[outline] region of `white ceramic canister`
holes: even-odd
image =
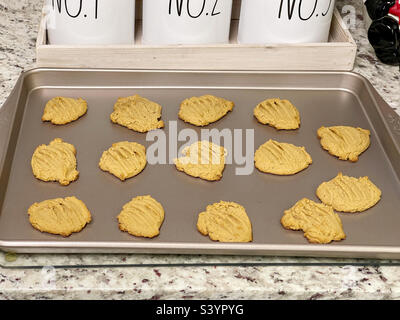
[[[244,44],[260,44],[283,43],[309,43],[328,42],[329,33],[333,14],[335,6],[335,0],[242,0],[241,12],[239,25],[238,42]]]
[[[229,39],[232,5],[232,0],[143,0],[143,43],[151,45],[188,44],[208,44],[227,43]]]
[[[45,12],[47,16],[46,23],[49,44],[70,45],[88,45],[97,44],[101,45],[114,44],[132,44],[134,40],[135,16],[135,0],[46,0]]]

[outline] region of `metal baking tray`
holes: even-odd
[[[63,69],[35,69],[22,74],[9,98],[0,110],[0,249],[17,252],[113,252],[254,255],[269,255],[370,258],[400,258],[400,118],[382,99],[367,80],[357,74],[346,72],[271,72],[100,70]],[[112,123],[109,118],[117,97],[140,94],[163,105],[162,118],[166,124],[164,131],[168,134],[172,121],[177,121],[178,131],[185,128],[201,130],[179,120],[177,116],[180,102],[187,97],[205,94],[214,94],[234,101],[237,107],[225,117],[207,128],[221,129],[255,129],[255,149],[270,138],[306,147],[313,159],[313,164],[307,169],[293,176],[282,177],[262,173],[256,170],[249,176],[235,176],[236,165],[227,165],[221,182],[209,182],[193,178],[175,169],[174,165],[148,165],[141,174],[124,182],[97,168],[101,153],[114,142],[123,140],[136,141],[148,147],[152,142],[146,140],[146,134],[137,133]],[[346,240],[325,245],[308,244],[302,232],[284,230],[279,222],[283,212],[304,196],[317,201],[315,191],[320,183],[332,179],[339,171],[352,176],[368,176],[382,191],[382,199],[376,206],[361,214],[340,214],[347,236]],[[93,220],[83,231],[66,238],[39,232],[29,225],[27,210],[33,202],[74,195],[84,201],[92,212]],[[252,222],[254,242],[250,243],[217,243],[201,235],[196,228],[197,215],[210,204],[221,200],[234,201],[244,206]],[[79,179],[66,187],[37,180],[32,174],[30,164],[32,153],[38,145],[49,142],[58,136],[77,147]],[[153,239],[136,238],[119,230],[116,217],[125,203],[135,196],[150,194],[162,203],[166,212],[160,235]],[[321,148],[315,131],[321,126],[344,125],[358,126],[371,130],[371,145],[356,164],[338,160]],[[301,129],[294,131],[280,131],[257,123],[252,114],[254,106],[264,98],[279,97],[291,100],[301,113],[302,119]],[[65,126],[56,126],[40,121],[46,101],[58,95],[81,97],[88,101],[89,109],[87,114],[77,121]]]

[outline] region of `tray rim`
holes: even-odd
[[[196,254],[214,254],[227,255],[231,254],[252,255],[276,255],[275,252],[279,251],[279,255],[297,256],[300,252],[302,256],[333,257],[355,257],[384,259],[391,258],[400,258],[400,246],[379,246],[337,245],[333,243],[327,246],[312,244],[301,245],[259,244],[211,243],[185,243],[173,242],[152,244],[150,249],[147,243],[128,242],[86,241],[18,241],[1,240],[0,234],[0,250],[18,252],[44,252],[53,253],[58,252],[115,253],[119,252],[148,253],[175,254],[190,253],[194,254],[191,250],[196,250]],[[52,68],[34,68],[29,70],[22,72],[15,87],[0,110],[0,119],[4,110],[10,107],[15,99],[15,106],[19,105],[21,91],[25,78],[34,73],[59,71],[72,72],[120,72],[133,73],[137,72],[146,73],[162,72],[173,73],[248,74],[263,74],[300,75],[304,74],[339,75],[345,75],[359,78],[366,87],[374,104],[379,105],[375,95],[376,91],[367,79],[363,76],[354,72],[342,71],[246,71],[194,70],[128,69]],[[393,141],[397,141],[382,111],[379,107],[377,109]],[[2,171],[5,158],[1,149],[0,168]],[[16,107],[8,128],[11,128],[15,119]],[[6,149],[8,149],[10,142],[11,129],[7,137]],[[40,88],[40,86],[28,91],[27,96],[34,90]],[[399,120],[400,116],[392,110]],[[400,152],[399,144],[397,142],[398,152]],[[387,106],[391,107],[385,102]]]
[[[212,243],[208,244],[194,243],[185,243],[171,242],[167,244],[152,244],[151,248],[142,243],[128,242],[64,242],[50,241],[45,243],[38,241],[0,241],[0,250],[5,252],[26,253],[123,253],[158,254],[192,254],[196,255],[200,254],[213,255],[273,256],[310,257],[333,258],[358,258],[381,259],[400,259],[400,246],[361,246],[347,245],[343,246],[332,244],[328,245],[310,244],[298,245],[260,244]]]

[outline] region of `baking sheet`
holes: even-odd
[[[3,146],[0,187],[0,248],[19,252],[115,252],[210,254],[279,255],[343,257],[400,258],[400,184],[399,117],[379,97],[369,83],[363,77],[350,73],[329,73],[201,72],[163,71],[36,69],[22,75],[13,94],[0,111],[1,124],[0,139]],[[201,130],[177,119],[180,102],[187,97],[205,94],[213,94],[235,101],[236,106],[233,112],[207,129],[255,129],[255,149],[269,139],[305,146],[313,159],[313,164],[307,169],[294,176],[282,177],[265,174],[256,170],[249,176],[235,176],[236,165],[227,165],[222,181],[209,182],[193,178],[177,171],[173,165],[148,165],[144,171],[136,177],[123,182],[98,168],[98,162],[101,155],[112,143],[123,140],[136,141],[148,147],[152,142],[146,141],[146,136],[111,123],[109,116],[117,97],[139,94],[162,104],[167,138],[170,127],[169,121],[177,121],[178,132],[185,128],[195,129],[199,134]],[[352,176],[368,176],[382,191],[382,200],[373,208],[361,214],[340,214],[347,236],[346,240],[326,245],[310,245],[300,232],[284,230],[279,222],[283,212],[304,196],[317,201],[315,191],[320,183],[332,179],[339,171]],[[33,202],[72,195],[82,199],[92,212],[93,220],[83,231],[66,238],[39,232],[30,226],[26,210]],[[196,228],[197,215],[209,204],[220,200],[235,201],[244,206],[253,224],[253,242],[242,244],[216,243],[201,235]],[[49,142],[58,137],[76,146],[80,178],[66,187],[37,180],[32,175],[30,164],[32,153],[38,145]],[[136,238],[119,230],[116,218],[123,205],[134,196],[150,194],[163,204],[166,214],[160,235],[153,239]],[[316,130],[323,125],[352,125],[371,130],[371,147],[362,155],[357,163],[339,161],[322,149],[316,136]],[[257,123],[251,112],[257,103],[271,96],[290,99],[299,110],[302,117],[302,125],[298,131],[279,131]],[[45,103],[54,96],[70,96],[81,97],[88,101],[89,109],[87,114],[77,121],[65,126],[55,126],[40,120]]]
[[[308,266],[400,266],[400,260],[337,258],[331,258],[283,257],[261,256],[231,255],[179,255],[157,254],[69,254],[42,253],[40,254],[18,253],[4,253],[0,255],[0,267],[8,269],[39,269],[44,267],[65,268],[96,268],[105,267],[109,268],[142,267],[172,267],[221,266],[242,267],[246,266],[257,267],[257,266],[264,267],[289,266],[297,267]]]

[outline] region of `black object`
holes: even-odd
[[[368,32],[368,37],[371,44],[372,45],[379,60],[386,64],[393,65],[400,65],[400,35],[399,18],[396,16],[389,13],[396,5],[396,0],[367,0],[365,4],[367,8],[368,13],[373,21]]]
[[[365,3],[368,13],[372,20],[376,20],[385,16],[389,13],[390,8],[394,6],[396,1],[397,0],[367,0]]]
[[[400,33],[399,22],[394,18],[390,16],[386,16],[374,21],[371,25],[368,32],[368,37],[371,44],[374,48],[377,56],[383,63],[391,65],[400,65]]]

